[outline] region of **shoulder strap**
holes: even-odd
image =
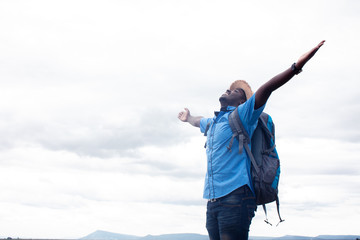
[[[206,127],[205,129],[204,136],[207,136],[207,133],[210,127],[210,122],[209,122]],[[207,143],[205,140],[204,148],[208,147],[207,146]]]
[[[259,173],[259,168],[253,155],[248,145],[250,141],[249,135],[248,134],[242,123],[238,112],[238,108],[235,109],[229,116],[229,124],[232,130],[233,134],[232,138],[229,144],[228,149],[231,151],[232,144],[235,137],[238,136],[239,138],[239,153],[242,153],[243,147],[244,147],[257,173],[258,171]]]
[[[242,123],[238,112],[238,108],[236,108],[229,116],[229,123],[231,128],[234,134],[235,133],[243,134],[245,138],[249,139],[249,136]]]
[[[204,136],[207,136],[207,133],[210,127],[210,121],[209,124],[208,122],[204,132]]]
[[[243,148],[243,146],[245,142],[249,142],[249,136],[244,128],[238,113],[238,108],[236,108],[229,116],[229,124],[233,134],[228,147],[227,148],[231,151],[232,146],[234,138],[238,136],[239,138],[239,152],[241,155]]]

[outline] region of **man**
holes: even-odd
[[[253,94],[250,87],[245,81],[239,80],[234,82],[230,87],[219,99],[221,107],[219,112],[217,112],[213,118],[205,118],[198,116],[192,116],[187,108],[183,111],[179,113],[178,117],[181,121],[190,123],[192,126],[199,127],[203,134],[206,130],[207,140],[206,144],[207,162],[207,170],[203,197],[208,200],[206,226],[210,240],[239,240],[248,239],[249,228],[256,209],[256,203],[251,184],[250,175],[250,160],[245,151],[239,154],[238,144],[233,143],[231,151],[227,148],[232,137],[232,133],[229,123],[228,117],[231,112],[238,108],[239,115],[244,127],[251,137],[256,127],[258,119],[264,108],[266,103],[272,92],[279,88],[287,82],[295,75],[301,72],[302,68],[315,54],[325,41],[321,41],[317,46],[303,55],[288,69],[272,78],[264,84]]]

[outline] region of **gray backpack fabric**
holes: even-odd
[[[239,153],[241,153],[244,148],[251,161],[251,179],[256,198],[257,205],[262,205],[266,216],[265,222],[271,225],[273,225],[268,222],[265,204],[276,201],[277,210],[280,221],[276,226],[280,223],[284,221],[280,216],[279,208],[278,187],[280,172],[280,161],[276,150],[275,141],[275,128],[272,119],[268,114],[264,113],[261,114],[256,128],[251,139],[250,138],[240,119],[237,109],[229,115],[229,123],[233,133],[232,138],[228,147],[230,151],[235,138],[239,139]],[[251,151],[248,144],[251,141]]]

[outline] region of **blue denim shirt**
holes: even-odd
[[[230,113],[237,108],[229,106],[228,109],[230,112],[221,111],[218,115],[211,118],[202,118],[200,122],[200,129],[203,134],[208,123],[211,123],[207,133],[206,149],[207,159],[207,171],[205,179],[204,193],[203,196],[206,199],[213,199],[225,196],[240,187],[247,184],[252,190],[252,186],[250,178],[250,160],[246,153],[245,148],[240,155],[239,152],[239,143],[237,139],[234,140],[231,152],[227,148],[232,137],[232,132],[230,127],[228,118]],[[265,106],[265,105],[254,111],[255,99],[255,93],[251,98],[244,103],[238,106],[240,118],[245,128],[251,137],[257,125],[257,121]]]

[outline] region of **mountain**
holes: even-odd
[[[114,233],[99,230],[80,239],[83,240],[209,240],[208,235],[192,234],[167,234],[154,236],[152,235],[148,235],[144,237]],[[287,235],[282,237],[249,237],[249,240],[355,240],[360,239],[360,235],[320,235],[316,237],[298,236]]]
[[[285,235],[287,236],[277,237],[249,237],[249,240],[316,240],[316,238],[311,237],[301,236]]]
[[[287,235],[286,236],[278,237],[249,237],[250,240],[355,240],[360,239],[360,236],[352,235],[320,235],[316,237],[301,236]]]
[[[130,235],[120,234],[98,230],[80,239],[93,240],[137,240],[141,238],[141,237]]]
[[[163,234],[165,235],[161,235],[155,236],[149,235],[145,237],[138,239],[141,240],[207,240],[209,239],[208,236],[204,235],[196,234]]]
[[[155,236],[151,235],[148,235],[144,237],[142,237],[131,235],[126,235],[98,230],[80,239],[85,240],[208,240],[208,236],[204,235],[196,234],[167,234]]]
[[[250,240],[355,240],[360,239],[360,236],[358,235],[320,235],[316,237],[301,236],[287,235],[286,236],[278,237],[249,237]]]
[[[324,240],[322,239],[331,240],[353,240],[360,239],[360,236],[358,235],[320,235],[315,238],[318,240]]]
[[[280,237],[275,239],[286,240],[312,240],[316,238],[303,236],[285,235],[287,236]]]

